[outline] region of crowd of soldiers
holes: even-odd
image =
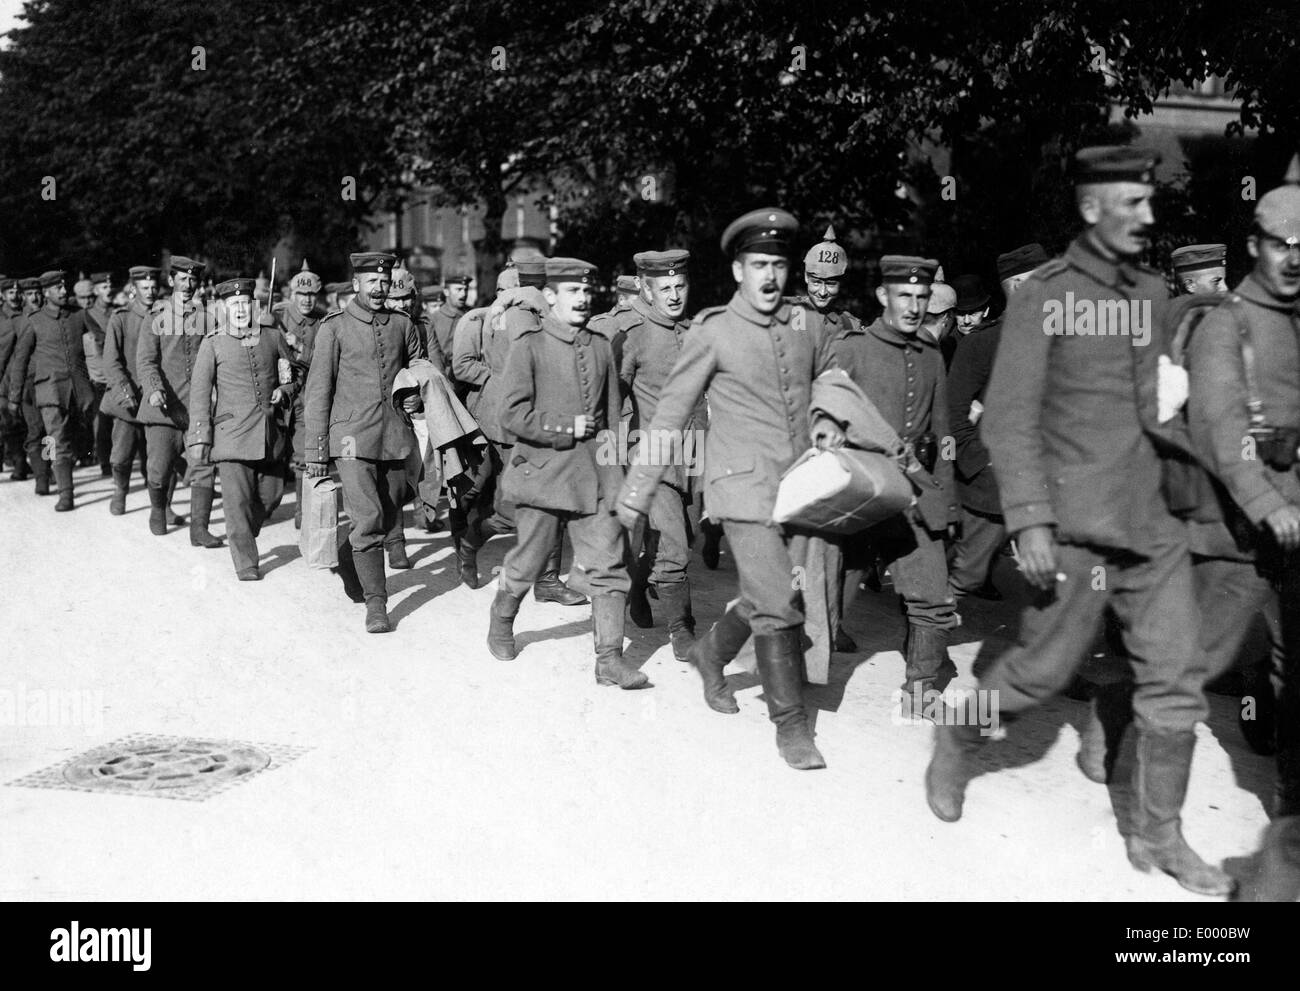
[[[1006,311],[991,319],[993,298],[973,275],[944,282],[938,260],[893,254],[880,258],[879,318],[864,325],[841,302],[849,258],[831,230],[803,256],[804,295],[788,295],[798,222],[783,209],[761,208],[734,220],[720,238],[737,287],[729,302],[689,316],[690,252],[680,249],[640,251],[612,312],[593,315],[597,268],[577,258],[522,259],[499,273],[495,298],[467,312],[468,278],[448,283],[445,301],[421,294],[391,254],[353,254],[351,282],[327,286],[303,264],[282,307],[258,312],[254,280],[228,279],[201,301],[202,264],[173,256],[161,301],[159,269],[132,267],[128,299],[115,310],[107,272],[76,284],[79,309],[67,306],[64,272],[0,282],[0,374],[6,458],[45,495],[53,473],[60,511],[73,509],[73,463],[83,458],[113,477],[112,515],[123,514],[135,458],[144,463],[153,535],[184,523],[170,508],[178,477],[189,478],[191,543],[220,547],[208,525],[218,476],[231,555],[240,580],[259,579],[256,537],[295,474],[299,515],[304,487],[334,471],[351,525],[339,570],[371,633],[388,632],[386,568],[407,569],[403,507],[413,499],[425,528],[436,529],[443,497],[461,583],[481,587],[477,553],[492,536],[514,534],[488,613],[486,647],[495,659],[515,659],[514,622],[530,586],[539,600],[591,606],[596,682],[633,690],[653,686],[623,655],[625,621],[665,627],[674,657],[697,668],[710,710],[739,712],[725,669],[750,638],[780,755],[797,770],[824,767],[804,705],[806,630],[820,624],[836,651],[857,651],[842,622],[860,591],[889,575],[906,617],[900,717],[937,723],[925,796],[938,819],[956,821],[988,727],[945,690],[958,672],[947,650],[962,596],[1001,598],[990,574],[1008,543],[1032,592],[1016,645],[975,672],[1005,723],[1084,677],[1093,700],[1077,763],[1090,781],[1108,782],[1125,725],[1136,725],[1135,817],[1127,842],[1130,862],[1206,895],[1230,893],[1232,880],[1186,845],[1180,826],[1197,724],[1208,715],[1204,686],[1231,666],[1257,613],[1270,622],[1279,680],[1276,816],[1300,815],[1300,599],[1300,471],[1300,164],[1256,206],[1249,276],[1228,292],[1225,244],[1188,245],[1172,253],[1177,299],[1140,259],[1151,243],[1154,156],[1133,147],[1096,147],[1076,156],[1076,202],[1084,230],[1059,258],[1030,243],[996,258]],[[813,554],[818,534],[772,522],[781,477],[808,449],[888,450],[915,493],[910,508]],[[697,639],[688,570],[698,533],[705,567],[716,568],[724,532],[738,575],[737,598]],[[1084,663],[1104,617],[1122,642],[1105,664]],[[828,573],[819,597],[791,577],[816,561]],[[582,592],[559,579],[566,537]]]

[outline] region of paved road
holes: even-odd
[[[0,896],[10,899],[590,898],[1199,900],[1167,878],[1139,875],[1126,864],[1117,820],[1124,822],[1129,790],[1087,783],[1073,764],[1084,707],[1064,698],[1017,724],[1011,737],[989,748],[988,765],[1003,768],[972,783],[964,821],[946,826],[928,813],[920,784],[933,730],[892,722],[889,693],[901,679],[901,619],[892,596],[867,594],[849,624],[862,652],[836,656],[831,684],[815,691],[817,740],[830,765],[826,771],[795,773],[779,760],[757,683],[746,675],[739,715],[719,716],[702,705],[697,674],[671,657],[663,630],[629,630],[631,656],[644,660],[655,689],[629,693],[594,685],[588,609],[525,602],[517,624],[523,651],[511,664],[494,661],[482,646],[493,587],[458,587],[448,537],[408,530],[415,569],[390,578],[394,633],[370,637],[333,575],[307,570],[298,559],[290,498],[262,535],[264,581],[237,583],[228,552],[191,549],[184,531],[151,537],[144,491],[133,489],[125,518],[107,514],[109,482],[82,470],[76,513],[55,515],[52,498],[36,500],[28,483],[0,482],[0,536],[5,584],[0,606],[0,782],[9,782],[131,734],[167,734],[299,747],[306,752],[200,802],[26,787],[0,787]],[[1239,740],[1231,699],[1213,698],[1214,719],[1202,729],[1186,813],[1186,833],[1197,850],[1232,869],[1259,840],[1272,771]],[[965,683],[978,648],[1008,636],[1012,607],[968,607],[955,655]],[[711,623],[733,592],[735,576],[725,549],[719,572],[693,564],[700,621]],[[499,564],[509,540],[497,539],[481,555],[485,569]],[[1132,762],[1131,740],[1118,770],[1125,781]]]

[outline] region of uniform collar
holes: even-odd
[[[140,297],[136,296],[131,299],[129,305],[129,309],[138,316],[146,316],[150,314],[153,304],[144,305]]]
[[[747,321],[765,328],[770,327],[776,319],[780,319],[788,314],[789,306],[783,303],[775,314],[763,314],[756,310],[737,290],[726,306],[730,310]]]
[[[46,315],[56,319],[63,315],[64,307],[51,302],[47,302],[42,305],[39,311]]]
[[[448,301],[444,301],[441,305],[439,311],[445,315],[456,317],[462,316],[468,311],[460,307],[454,305]]]
[[[542,318],[541,324],[542,329],[554,337],[566,343],[572,344],[576,339],[579,329],[561,321],[549,314]]]
[[[645,319],[662,327],[671,329],[675,327],[677,322],[661,315],[649,304],[645,302],[638,296],[632,302],[628,309]]]
[[[920,334],[907,335],[890,326],[881,318],[877,318],[868,328],[871,333],[879,339],[894,346],[901,347],[906,347],[910,346],[919,349],[927,343],[926,339],[921,338]]]
[[[286,324],[294,328],[307,324],[312,321],[314,314],[303,315],[298,311],[296,307],[291,304],[284,309],[284,320]]]
[[[377,313],[360,305],[355,297],[347,303],[344,312],[364,323],[369,324],[373,323]]]
[[[1070,263],[1082,270],[1096,281],[1111,287],[1134,286],[1137,282],[1134,262],[1124,259],[1113,261],[1103,257],[1092,245],[1086,233],[1081,233],[1067,248],[1065,254]]]
[[[1297,312],[1297,300],[1280,300],[1271,293],[1255,276],[1253,272],[1246,276],[1232,292],[1252,303],[1274,310],[1293,313]]]

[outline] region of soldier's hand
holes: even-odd
[[[842,447],[846,440],[844,432],[834,421],[826,418],[819,418],[811,429],[811,441],[818,450],[825,450]]]
[[[1057,579],[1056,548],[1053,531],[1049,526],[1031,526],[1019,532],[1016,544],[1016,556],[1022,572],[1030,583],[1036,587],[1045,591],[1054,588]]]
[[[305,474],[309,477],[322,477],[328,474],[328,467],[326,463],[311,462],[307,462],[305,466]]]
[[[271,405],[279,405],[284,399],[284,394],[283,389],[277,387],[271,395],[270,399]]]
[[[634,532],[641,520],[645,518],[645,514],[624,503],[620,502],[617,506],[616,513],[620,524],[630,533]]]
[[[191,462],[198,465],[204,465],[208,463],[208,459],[209,445],[203,444],[193,444],[188,449],[188,455]]]
[[[1300,508],[1292,504],[1288,504],[1270,513],[1265,520],[1281,548],[1288,551],[1294,550],[1300,547]]]
[[[984,405],[977,399],[971,401],[968,414],[968,420],[970,424],[977,425],[984,411]]]
[[[148,396],[148,402],[150,406],[161,408],[165,407],[165,401],[163,393],[159,390],[155,390]]]
[[[575,439],[580,440],[588,439],[596,434],[595,419],[584,414],[575,416],[574,421],[574,433]]]
[[[421,398],[417,393],[413,393],[402,399],[402,408],[409,414],[420,413],[423,409],[423,403]]]

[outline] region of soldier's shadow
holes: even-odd
[[[553,627],[517,634],[515,640],[517,649],[521,651],[529,645],[553,640],[586,637],[585,646],[589,652],[595,650],[591,639],[592,623],[589,611],[583,610],[581,618]]]
[[[268,552],[262,552],[259,568],[263,577],[276,570],[292,562],[301,558],[301,553],[297,544],[276,546]]]
[[[413,567],[404,571],[387,571],[387,587],[390,600],[396,593],[411,589],[416,589],[400,602],[389,610],[390,621],[395,626],[424,605],[440,595],[453,589],[459,584],[459,574],[453,555],[448,554],[438,561],[417,565],[418,561],[423,561],[437,550],[433,549],[412,556],[408,551]],[[408,548],[412,543],[421,542],[407,540]]]

